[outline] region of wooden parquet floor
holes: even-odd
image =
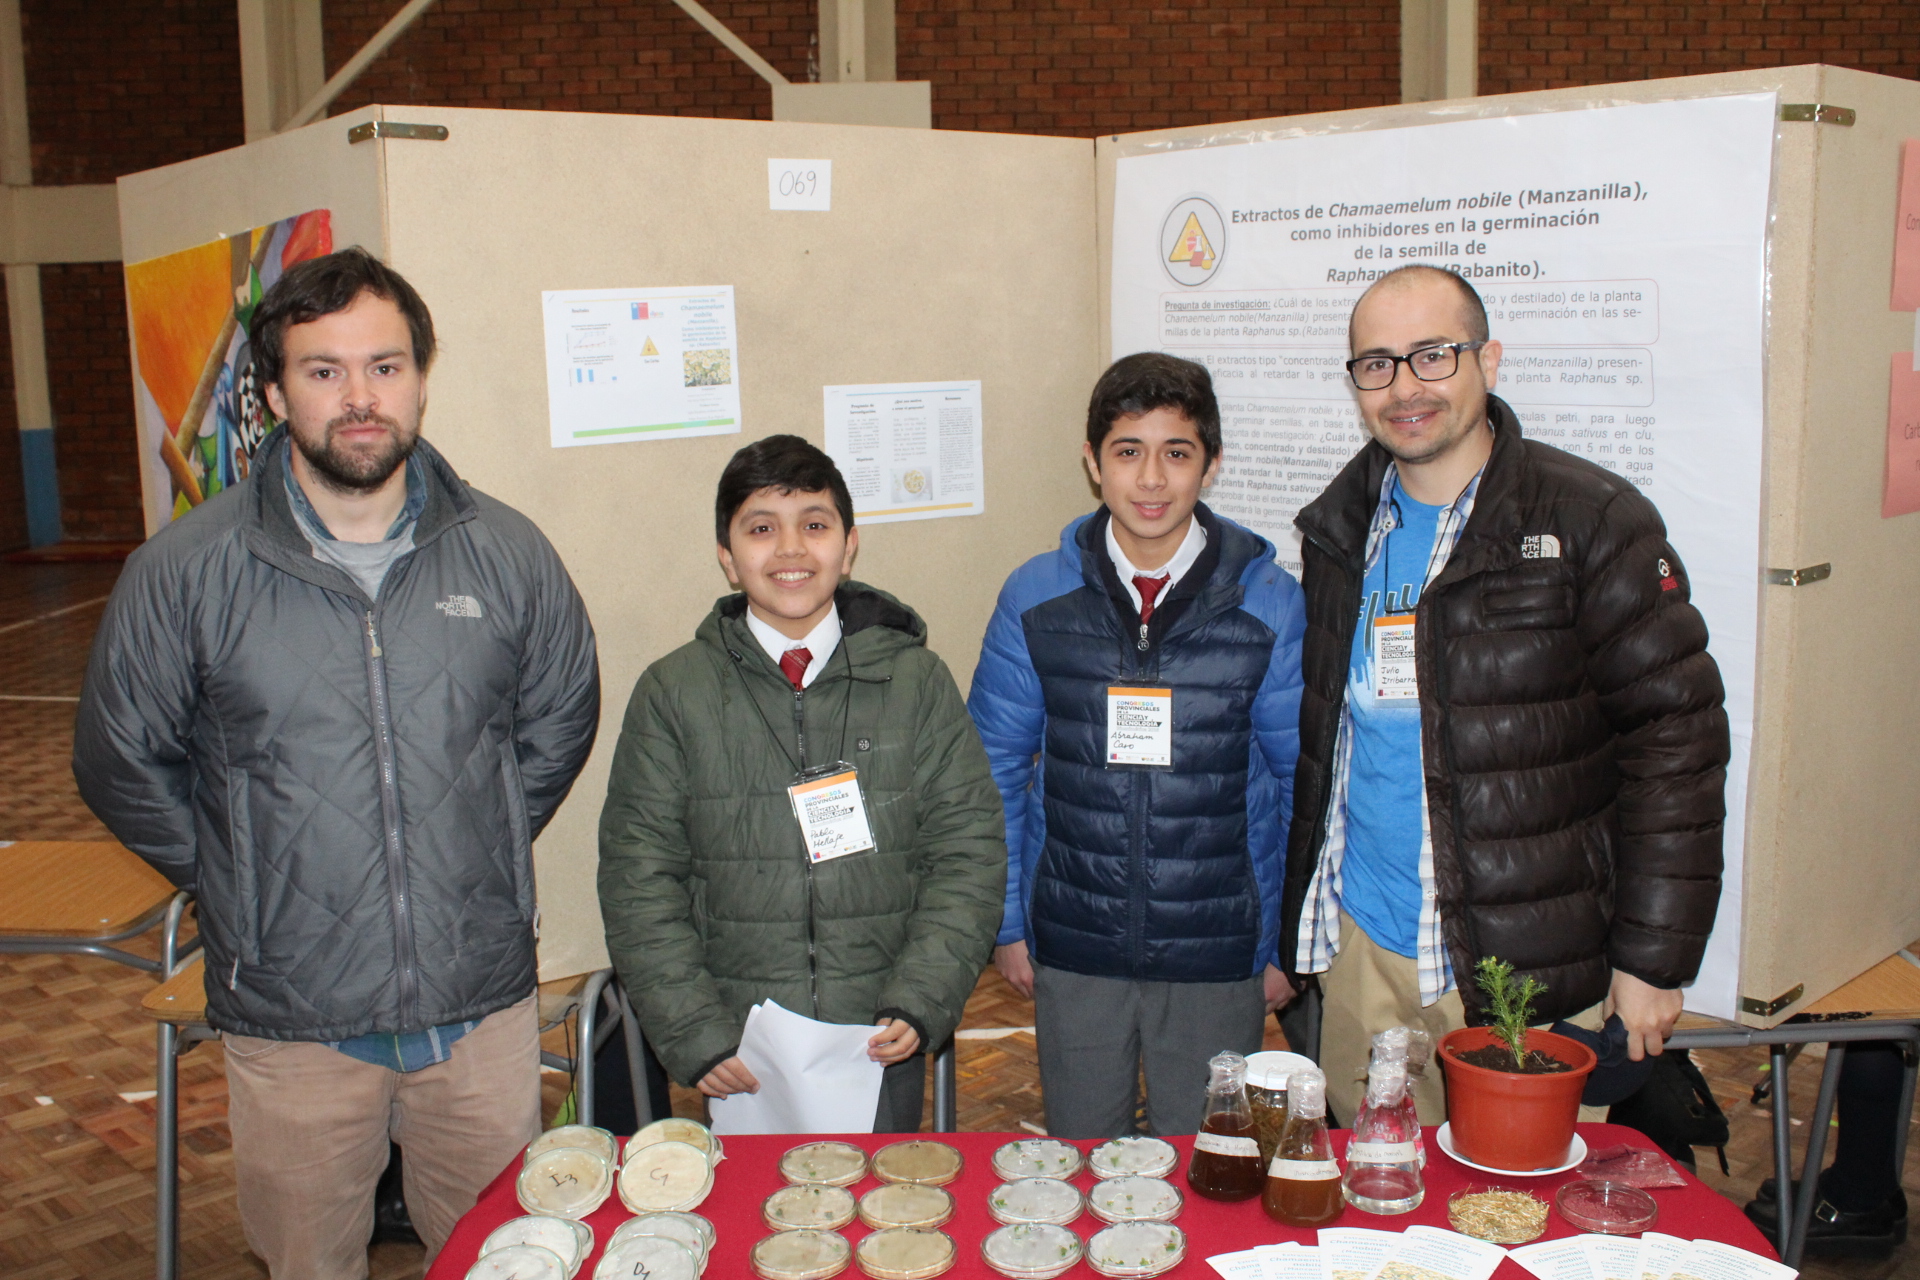
[[[90,957],[0,956],[0,1276],[7,1280],[131,1280],[153,1274],[154,1033],[138,1002],[155,980],[146,974]],[[0,839],[106,838],[75,794],[68,765],[74,704],[8,701],[4,695],[76,696],[99,606],[117,571],[116,565],[0,566]],[[247,1250],[235,1210],[220,1046],[202,1043],[180,1061],[183,1275],[194,1280],[262,1277],[265,1269]],[[1034,1043],[1030,1028],[1033,1009],[989,969],[969,1003],[957,1054],[960,1125],[974,1131],[1038,1130],[1044,1121]],[[1732,1123],[1731,1176],[1720,1174],[1709,1151],[1699,1152],[1701,1178],[1736,1202],[1744,1202],[1771,1169],[1769,1113],[1748,1100],[1767,1067],[1762,1050],[1720,1050],[1695,1054]],[[1920,1242],[1911,1242],[1886,1262],[1809,1260],[1802,1273],[1816,1280],[1897,1280],[1920,1276]],[[422,1274],[421,1250],[387,1244],[369,1256],[372,1280],[402,1280]],[[1792,1068],[1793,1108],[1803,1117],[1811,1110],[1822,1056],[1810,1050]],[[1908,1193],[1920,1203],[1920,1133],[1912,1133],[1905,1176]],[[563,1100],[568,1078],[549,1073],[543,1092],[550,1117]],[[699,1095],[675,1087],[675,1113],[699,1115]],[[8,627],[75,604],[86,607],[27,627]],[[1796,1158],[1804,1146],[1805,1124],[1795,1124]]]

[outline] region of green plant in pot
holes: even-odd
[[[1476,984],[1484,995],[1487,1024],[1463,1028],[1442,1038],[1440,1055],[1447,1078],[1450,1132],[1455,1150],[1476,1164],[1523,1173],[1566,1164],[1585,1080],[1597,1064],[1592,1050],[1575,1040],[1532,1028],[1535,1002],[1548,989],[1530,974],[1516,981],[1511,962],[1485,956],[1476,964]]]

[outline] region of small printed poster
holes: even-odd
[[[976,515],[985,512],[981,383],[976,381],[824,387],[826,450],[847,480],[858,524]]]
[[[731,285],[684,288],[546,291],[543,300],[552,446],[567,447],[741,432],[739,367],[734,298]]]

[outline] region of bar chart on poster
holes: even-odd
[[[1115,168],[1110,354],[1159,349],[1207,364],[1221,401],[1225,447],[1222,474],[1206,498],[1215,509],[1271,538],[1290,572],[1301,569],[1294,515],[1324,489],[1365,441],[1346,369],[1348,314],[1369,284],[1395,268],[1420,263],[1456,270],[1479,290],[1502,353],[1496,391],[1514,407],[1525,435],[1589,459],[1635,485],[1660,508],[1708,622],[1726,685],[1736,748],[1728,783],[1728,850],[1738,850],[1753,710],[1763,443],[1766,247],[1776,95],[1759,93],[1568,110],[1340,133],[1248,140],[1121,156]],[[1711,953],[1690,1008],[1731,1011],[1737,974],[1736,938]],[[1737,868],[1731,868],[1720,920],[1738,922]]]

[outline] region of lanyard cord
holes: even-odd
[[[743,669],[744,658],[729,647],[729,652],[735,661],[735,670],[742,683],[745,696],[776,745],[793,766],[796,776],[804,770],[766,716],[745,677]],[[843,718],[840,741],[839,760],[844,762],[846,737],[850,718],[850,708],[855,681],[850,656],[847,652],[844,634],[838,647],[842,653],[847,670],[848,685],[846,701],[843,707]]]

